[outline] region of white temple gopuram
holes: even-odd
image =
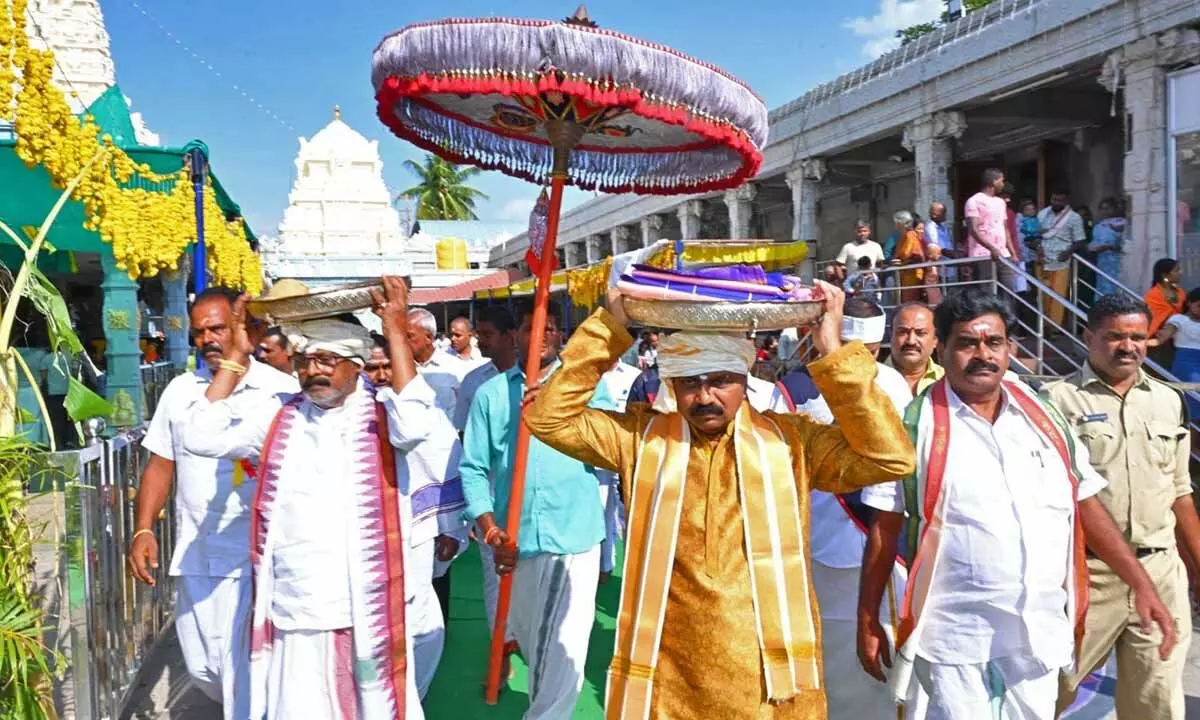
[[[376,278],[384,274],[409,276],[414,290],[443,288],[487,275],[488,236],[498,241],[513,235],[513,228],[501,228],[481,239],[479,223],[421,221],[422,231],[411,237],[393,202],[393,194],[385,184],[377,140],[369,140],[344,122],[335,107],[333,120],[309,139],[300,138],[293,186],[277,237],[265,239],[261,246],[264,268],[269,279],[292,278],[300,280],[314,290]],[[456,263],[438,263],[438,243],[450,238],[463,241],[466,258]]]

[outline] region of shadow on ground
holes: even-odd
[[[138,684],[132,689],[129,703],[120,720],[217,720],[223,715],[221,707],[213,702],[190,682],[174,628],[171,624],[157,644],[139,673]]]

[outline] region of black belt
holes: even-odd
[[[1167,548],[1152,548],[1141,547],[1134,549],[1137,559],[1142,559],[1158,553],[1167,551]],[[1096,558],[1097,556],[1089,549],[1086,553],[1088,558]]]

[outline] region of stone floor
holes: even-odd
[[[220,706],[209,699],[196,687],[192,685],[186,670],[173,625],[164,636],[144,666],[139,678],[139,686],[135,688],[131,697],[128,710],[120,720],[220,720],[222,714]]]

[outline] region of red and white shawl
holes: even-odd
[[[403,550],[405,541],[402,532],[394,453],[388,438],[386,413],[372,393],[359,391],[348,397],[345,411],[352,420],[353,450],[360,458],[349,466],[347,487],[353,488],[354,520],[358,531],[351,536],[351,561],[352,647],[357,693],[339,699],[347,717],[368,720],[402,720],[405,716],[407,671]],[[301,412],[302,394],[282,407],[265,439],[252,518],[252,566],[255,589],[251,637],[251,718],[266,717],[266,692],[274,632],[269,615],[273,587],[271,521],[290,433],[305,420]]]

